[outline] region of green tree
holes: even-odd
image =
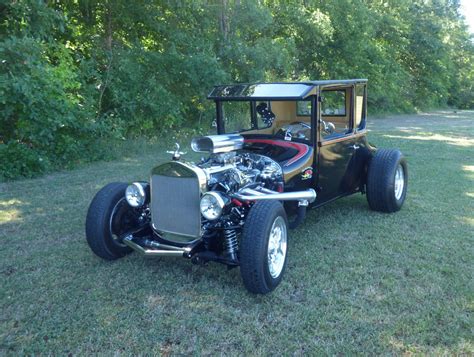
[[[459,0],[392,0],[388,1],[354,0],[323,1],[317,0],[292,1],[276,0],[202,0],[186,2],[146,0],[83,0],[73,1],[3,0],[0,5],[0,176],[4,178],[25,177],[56,168],[71,167],[80,162],[105,157],[99,145],[134,136],[158,136],[170,128],[176,132],[196,132],[215,115],[211,104],[204,98],[213,85],[225,82],[275,81],[364,77],[369,79],[369,101],[371,112],[403,112],[449,105],[461,108],[474,108],[474,42],[459,11]]]

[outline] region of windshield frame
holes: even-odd
[[[226,132],[225,123],[223,116],[223,102],[240,102],[244,101],[250,103],[251,111],[250,110],[252,128],[247,129],[231,133],[243,133],[254,130],[264,129],[266,128],[258,128],[256,112],[256,102],[266,101],[270,102],[274,101],[283,102],[296,102],[302,99],[296,99],[266,98],[265,99],[259,98],[247,98],[244,100],[240,99],[234,100],[230,100],[227,98],[223,100],[215,100],[216,108],[216,124],[217,134],[228,134],[231,132]],[[311,137],[309,141],[310,145],[315,146],[317,139],[317,134],[319,127],[317,118],[319,114],[318,96],[316,94],[307,97],[305,100],[311,100],[311,112],[310,116],[311,130]],[[251,135],[260,135],[258,134],[248,134]]]

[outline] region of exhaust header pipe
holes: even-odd
[[[300,201],[301,205],[305,205],[305,200],[308,204],[314,202],[316,198],[316,193],[314,189],[309,189],[302,191],[289,192],[281,193],[263,188],[257,189],[244,188],[244,189],[234,194],[233,197],[243,201],[254,201],[269,200],[292,201]]]
[[[145,256],[168,256],[181,257],[185,256],[192,250],[188,247],[176,247],[152,241],[147,241],[146,243],[154,248],[145,247],[133,241],[133,235],[129,235],[124,238],[123,241],[124,244]]]

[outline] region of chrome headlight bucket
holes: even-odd
[[[222,213],[223,209],[225,205],[225,201],[219,193],[212,191],[204,194],[201,199],[200,204],[200,209],[202,216],[208,220],[214,220],[220,217]]]
[[[127,201],[130,206],[135,208],[138,207],[142,207],[146,203],[147,199],[147,188],[148,184],[144,184],[139,182],[134,182],[127,187],[125,191],[125,197]]]

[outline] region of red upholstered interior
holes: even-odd
[[[278,146],[282,147],[296,149],[298,153],[285,163],[285,166],[288,166],[294,163],[308,153],[309,149],[308,145],[301,143],[286,141],[281,140],[263,139],[245,139],[244,142],[247,143],[260,143]]]

